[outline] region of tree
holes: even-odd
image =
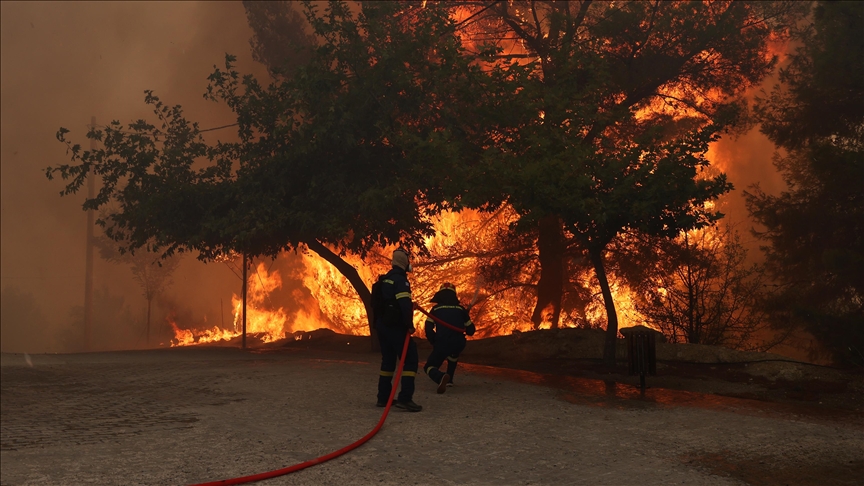
[[[218,69],[210,76],[207,97],[227,104],[237,115],[239,142],[206,144],[197,125],[185,119],[181,107],[167,107],[149,91],[144,101],[153,106],[161,128],[140,120],[125,128],[116,120],[103,130],[92,129],[86,136],[102,141],[104,149],[85,151],[67,140],[64,128],[57,137],[68,146],[74,164],[46,170],[49,178],[56,174],[69,181],[63,193],[77,191],[91,167],[105,182],[97,196],[84,202],[85,209],[94,209],[114,201],[120,209],[101,221],[109,238],[123,242],[129,250],[143,247],[169,255],[176,251],[197,251],[204,261],[232,251],[249,255],[274,255],[283,250],[306,246],[342,271],[369,309],[369,290],[355,269],[342,258],[348,251],[365,257],[370,248],[398,244],[422,250],[425,237],[432,234],[431,216],[448,207],[449,179],[440,177],[455,165],[453,152],[462,144],[446,129],[460,113],[445,108],[452,97],[471,88],[467,76],[479,70],[468,65],[445,11],[393,3],[364,4],[359,13],[353,13],[344,2],[332,1],[322,15],[310,1],[305,4],[306,16],[319,42],[308,63],[265,87],[251,76],[242,77],[232,68],[233,56],[226,56],[226,69]]]
[[[770,93],[757,101],[756,112],[764,133],[783,151],[775,155],[775,165],[789,187],[779,195],[769,195],[755,185],[746,195],[749,212],[764,229],[754,233],[765,242],[766,267],[777,281],[778,291],[771,303],[775,320],[780,327],[800,327],[808,331],[841,363],[864,363],[864,153],[864,64],[864,41],[860,35],[864,26],[864,5],[853,2],[820,2],[815,7],[809,21],[794,31],[794,39],[801,43],[785,68],[780,70],[780,82]]]
[[[652,235],[673,237],[683,231],[707,226],[723,215],[703,205],[731,189],[724,175],[709,175],[704,155],[707,143],[744,121],[741,97],[746,88],[756,85],[772,68],[776,59],[766,55],[766,41],[795,19],[803,7],[792,3],[696,2],[495,2],[474,8],[477,14],[484,13],[471,33],[480,45],[478,56],[495,48],[488,68],[510,85],[501,89],[494,123],[489,125],[495,143],[485,148],[483,163],[477,165],[475,183],[488,189],[474,194],[474,201],[505,199],[522,215],[522,225],[537,228],[540,270],[537,307],[532,318],[539,319],[545,306],[557,320],[561,303],[566,242],[572,238],[587,251],[603,295],[608,318],[604,361],[613,365],[618,322],[604,264],[606,248],[620,233],[634,229]],[[478,182],[493,175],[494,184]]]
[[[254,1],[244,0],[243,5],[246,12],[248,23],[254,33],[250,43],[254,60],[266,65],[273,76],[291,75],[296,67],[308,63],[311,57],[311,50],[315,44],[315,37],[306,32],[307,25],[306,18],[293,7],[298,3],[281,0],[277,1]]]
[[[113,263],[129,265],[135,280],[140,286],[147,305],[145,333],[145,344],[149,346],[150,342],[151,313],[153,300],[164,292],[171,283],[171,277],[180,262],[179,256],[171,256],[163,259],[161,254],[148,251],[144,249],[122,252],[114,241],[103,236],[95,239],[95,244],[99,249],[102,258]]]
[[[258,192],[259,214],[276,214],[276,220],[258,223],[273,232],[270,242],[302,243],[338,268],[348,279],[369,310],[370,292],[355,268],[340,258],[349,252],[364,258],[371,249],[397,244],[423,251],[425,238],[433,233],[431,217],[450,206],[447,174],[457,167],[455,153],[462,143],[448,131],[453,119],[463,114],[446,108],[455,95],[470,89],[470,74],[477,72],[462,55],[446,12],[436,9],[421,9],[398,3],[365,3],[355,15],[344,2],[330,2],[325,15],[319,15],[313,5],[306,4],[307,17],[320,43],[309,63],[299,68],[293,77],[262,89],[253,78],[244,78],[244,93],[238,93],[237,74],[231,68],[213,73],[210,89],[236,110],[241,129],[257,135],[244,139],[242,153],[248,163],[249,190]]]
[[[682,234],[675,240],[658,242],[661,249],[656,259],[654,276],[641,281],[637,308],[645,317],[647,322],[667,336],[671,342],[684,342],[765,351],[775,343],[764,341],[759,345],[753,344],[758,334],[767,328],[764,313],[760,305],[765,283],[761,270],[757,265],[746,266],[747,250],[741,245],[739,236],[730,226],[713,231],[705,230]]]

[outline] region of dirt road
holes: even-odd
[[[152,351],[32,356],[2,354],[0,484],[186,484],[251,474],[284,467],[333,451],[361,437],[374,426],[383,410],[374,406],[378,359],[373,353],[337,354],[285,349],[253,353],[227,348],[188,348]],[[431,381],[419,375],[415,400],[425,408],[416,415],[394,409],[381,432],[364,446],[333,461],[260,484],[384,485],[421,484],[485,485],[562,484],[608,485],[859,484],[864,472],[864,420],[857,416],[825,417],[802,415],[741,400],[713,407],[700,405],[698,395],[688,395],[694,403],[681,405],[677,399],[648,399],[619,388],[603,395],[604,383],[551,383],[536,375],[468,365],[456,378],[456,386],[437,396]]]

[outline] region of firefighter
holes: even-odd
[[[451,386],[456,368],[459,354],[463,351],[466,345],[465,334],[472,336],[475,332],[475,327],[467,311],[460,303],[457,297],[455,286],[448,282],[443,284],[431,300],[436,305],[431,309],[430,314],[439,319],[457,328],[466,330],[459,332],[442,325],[436,326],[434,319],[426,318],[425,329],[427,338],[434,347],[423,369],[434,382],[438,384],[437,393],[444,393],[447,386]],[[442,373],[439,369],[446,358],[447,364],[447,373]]]
[[[379,279],[381,304],[384,310],[375,316],[375,324],[380,344],[382,356],[378,388],[377,406],[382,407],[386,406],[393,386],[392,381],[406,337],[415,331],[413,323],[413,305],[407,273],[412,270],[409,260],[409,253],[400,247],[392,253],[392,269]],[[401,388],[394,406],[414,413],[422,410],[422,406],[412,402],[415,389],[415,378],[418,367],[418,353],[416,344],[410,336],[401,378]]]

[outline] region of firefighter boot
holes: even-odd
[[[445,373],[441,378],[438,386],[436,390],[438,394],[443,394],[446,390],[446,386],[449,384],[450,380],[450,375],[449,375]]]
[[[422,410],[422,406],[419,405],[413,402],[413,400],[401,401],[402,400],[395,402],[395,407],[406,410],[410,412],[418,412]]]

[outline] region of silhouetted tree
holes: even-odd
[[[623,230],[670,236],[714,222],[720,215],[702,204],[730,189],[724,177],[707,174],[704,151],[720,130],[733,125],[741,111],[736,97],[763,77],[773,64],[765,55],[765,40],[793,14],[798,4],[719,2],[584,2],[495,2],[482,6],[484,21],[515,33],[520,51],[507,53],[498,46],[480,45],[475,56],[464,52],[458,34],[469,22],[452,20],[447,2],[369,2],[353,13],[344,2],[330,2],[323,14],[309,1],[304,8],[317,43],[309,62],[267,88],[227,66],[210,76],[209,96],[226,102],[238,116],[240,143],[208,145],[202,141],[196,125],[186,122],[179,107],[169,108],[148,94],[163,125],[161,129],[138,121],[125,134],[118,123],[89,135],[103,140],[108,151],[84,152],[70,144],[76,166],[58,167],[60,176],[73,178],[66,192],[79,188],[91,164],[107,183],[98,197],[85,203],[88,209],[120,197],[122,212],[114,221],[136,246],[152,243],[168,251],[196,249],[205,259],[230,249],[263,255],[304,244],[341,269],[366,303],[369,289],[340,255],[350,251],[363,256],[373,247],[398,242],[421,249],[433,230],[430,217],[445,209],[496,208],[507,200],[518,213],[523,227],[537,227],[540,301],[557,317],[564,276],[563,255],[569,239],[580,243],[595,270],[608,312],[606,360],[614,360],[617,317],[603,261],[607,245]]]
[[[105,148],[87,152],[67,141],[65,128],[57,135],[68,147],[74,164],[46,170],[50,179],[55,173],[69,180],[64,193],[76,192],[92,167],[105,183],[96,197],[85,202],[85,210],[116,202],[120,209],[104,221],[107,236],[131,249],[145,246],[168,256],[177,251],[198,251],[200,259],[211,260],[230,251],[252,255],[270,255],[304,245],[334,265],[350,282],[369,309],[369,290],[355,269],[342,258],[348,251],[365,257],[370,248],[396,244],[422,249],[424,238],[433,233],[430,217],[449,206],[445,196],[456,182],[441,176],[459,165],[454,154],[461,144],[448,130],[453,118],[467,116],[450,107],[450,99],[471,88],[467,76],[480,70],[470,66],[452,32],[452,22],[445,11],[387,2],[364,4],[359,12],[352,12],[344,2],[331,2],[323,13],[307,1],[306,16],[319,43],[308,63],[267,86],[234,71],[232,55],[226,57],[226,69],[218,69],[210,76],[207,97],[227,104],[237,115],[240,142],[205,144],[197,125],[186,120],[180,107],[167,107],[149,91],[144,101],[153,106],[160,127],[141,120],[124,127],[117,121],[86,136],[100,140]]]
[[[267,66],[271,74],[278,76],[291,75],[296,67],[306,64],[310,60],[315,43],[315,37],[307,32],[308,25],[305,17],[298,9],[299,3],[281,0],[259,1],[244,0],[243,4],[247,15],[247,20],[254,33],[250,43],[253,59]]]
[[[837,361],[864,363],[864,127],[864,15],[864,4],[853,2],[819,2],[813,11],[810,21],[794,32],[794,38],[802,44],[791,57],[789,65],[780,71],[780,82],[769,95],[757,101],[757,113],[764,133],[784,151],[775,155],[775,164],[789,188],[776,196],[765,193],[756,185],[746,195],[750,214],[765,228],[754,233],[765,241],[766,266],[780,286],[771,306],[779,327],[800,326],[807,330],[832,353]]]
[[[505,199],[523,216],[522,225],[536,227],[540,272],[534,321],[542,318],[544,308],[554,321],[558,318],[563,294],[566,240],[572,238],[587,251],[604,298],[607,317],[606,362],[613,365],[618,323],[604,261],[607,246],[622,232],[633,230],[668,237],[712,223],[722,215],[702,205],[731,189],[724,176],[707,174],[706,144],[741,121],[743,91],[759,83],[775,64],[767,52],[767,41],[796,19],[803,5],[783,2],[594,2],[512,1],[488,3],[474,7],[479,19],[465,36],[475,38],[480,57],[494,47],[488,69],[511,84],[500,91],[499,110],[487,129],[496,135],[476,173],[473,201]]]
[[[108,238],[102,236],[95,239],[95,245],[99,248],[101,257],[110,262],[117,264],[129,265],[134,279],[139,285],[146,302],[145,345],[150,345],[151,312],[154,299],[163,293],[171,283],[171,277],[180,262],[180,258],[176,255],[163,258],[161,254],[149,251],[145,248],[140,248],[136,251],[121,251],[116,242]]]
[[[658,329],[672,342],[727,346],[733,348],[766,350],[777,343],[756,335],[769,328],[761,304],[765,280],[758,265],[746,265],[747,250],[741,245],[738,233],[728,226],[711,231],[705,230],[683,234],[673,241],[659,242],[660,253],[654,261],[656,270],[652,276],[642,281],[638,288],[637,308],[649,324]]]

